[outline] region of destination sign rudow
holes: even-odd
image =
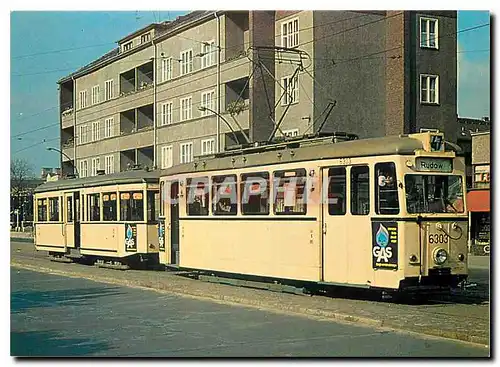
[[[453,167],[451,159],[433,158],[427,158],[417,157],[416,160],[416,168],[418,171],[441,172],[452,172]]]

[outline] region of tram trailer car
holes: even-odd
[[[217,274],[258,277],[320,285],[337,285],[395,291],[418,291],[455,287],[467,278],[467,244],[468,222],[465,199],[465,163],[458,146],[445,141],[442,133],[421,133],[410,135],[337,142],[335,137],[300,140],[201,157],[197,161],[163,170],[160,179],[161,203],[159,229],[159,257],[162,264]]]
[[[104,266],[126,268],[143,262],[158,263],[158,246],[157,223],[159,208],[159,179],[158,172],[147,172],[143,170],[134,170],[120,173],[82,178],[68,179],[48,182],[38,187],[35,191],[35,249],[48,251],[52,259],[61,261],[68,260],[72,257],[83,258]]]

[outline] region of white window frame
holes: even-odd
[[[92,87],[91,92],[91,104],[94,105],[99,103],[100,101],[100,86],[98,85],[96,85]]]
[[[201,58],[201,68],[203,69],[214,65],[215,63],[216,55],[215,57],[216,51],[216,47],[215,40],[209,40],[211,41],[206,41],[202,43],[201,48],[201,54],[203,55]]]
[[[215,90],[209,90],[211,91],[206,91],[201,93],[201,100],[200,107],[207,107],[211,109],[213,111],[203,110],[201,112],[201,116],[205,116],[212,115],[214,114],[215,106]]]
[[[112,99],[114,95],[114,80],[112,79],[105,81],[105,93],[104,100],[107,101]]]
[[[161,61],[161,80],[164,82],[172,79],[173,77],[173,60],[172,56],[167,58],[163,58]]]
[[[293,48],[299,46],[299,36],[300,30],[299,19],[300,18],[296,17],[281,23],[281,43],[282,47],[289,48]]]
[[[87,90],[83,90],[79,92],[79,101],[80,109],[86,108],[87,106]]]
[[[97,171],[100,170],[100,158],[98,157],[96,157],[91,159],[91,176],[97,176]]]
[[[172,124],[173,120],[173,102],[171,101],[167,101],[169,102],[162,103],[160,107],[160,117],[159,126],[163,126],[167,125]]]
[[[87,125],[85,124],[78,126],[78,141],[79,145],[81,145],[87,143],[88,139],[86,138],[88,138],[87,133],[88,135]]]
[[[420,104],[428,104],[439,105],[439,76],[430,74],[420,74],[420,87],[419,91],[420,97]],[[436,81],[435,84],[435,100],[433,101],[430,100],[431,93],[430,88],[430,80],[434,77]],[[423,94],[424,86],[426,91],[426,95],[423,99]]]
[[[100,122],[98,121],[94,121],[96,122],[92,122],[91,129],[92,137],[92,141],[95,141],[93,142],[100,140]]]
[[[185,50],[180,53],[180,75],[186,75],[192,72],[193,72],[193,50],[191,49],[187,49],[189,50]]]
[[[108,155],[106,156],[105,157],[105,172],[106,174],[110,174],[114,173],[114,155]]]
[[[293,80],[293,88],[291,91],[291,98],[290,96],[290,92],[288,89],[292,83],[292,76],[289,76],[282,78],[283,93],[283,97],[281,101],[282,106],[284,106],[288,105],[290,98],[292,99],[290,104],[295,104],[299,102],[299,75],[297,74]]]
[[[193,142],[188,142],[186,143],[181,143],[180,146],[180,164],[192,162],[193,160]]]
[[[209,138],[211,139],[207,139],[201,140],[201,155],[214,154],[215,152],[215,139],[213,138]]]
[[[123,52],[125,52],[131,50],[133,46],[133,41],[130,41],[124,44],[123,45]]]
[[[287,137],[297,137],[299,134],[299,129],[296,128],[296,129],[283,130],[283,135]]]
[[[85,159],[79,161],[79,169],[78,171],[80,179],[88,176],[88,161]]]
[[[190,97],[181,98],[180,101],[180,121],[186,121],[192,119],[192,96],[188,96]]]
[[[171,145],[166,145],[161,147],[161,168],[164,169],[169,168],[173,166],[173,146]]]
[[[420,48],[426,48],[437,49],[439,48],[438,44],[439,36],[439,24],[438,19],[434,18],[424,17],[419,17],[420,39]],[[431,22],[435,23],[434,45],[431,45],[431,39],[429,29],[430,31],[430,24]],[[423,35],[426,34],[427,36],[426,42],[423,42]]]
[[[109,117],[104,120],[104,138],[109,138],[113,136],[114,135],[113,133],[114,117]]]
[[[147,42],[150,42],[151,38],[151,33],[144,33],[146,34],[142,34],[141,37],[140,42],[141,40],[141,44],[143,44]]]

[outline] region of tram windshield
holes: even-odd
[[[463,213],[464,209],[463,193],[462,188],[462,177],[455,175],[419,175],[411,174],[405,176],[405,186],[407,207],[408,213]]]

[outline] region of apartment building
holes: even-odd
[[[194,156],[213,153],[246,141],[245,135],[253,142],[269,140],[270,136],[298,136],[311,133],[341,131],[357,134],[362,138],[415,132],[424,129],[440,129],[450,140],[457,141],[456,100],[456,11],[421,12],[395,11],[310,11],[196,11],[171,21],[149,25],[119,40],[118,47],[59,81],[61,122],[61,166],[64,174],[72,173],[74,165],[79,176],[95,175],[99,169],[109,173],[130,169],[135,165],[161,168],[192,161]]]

